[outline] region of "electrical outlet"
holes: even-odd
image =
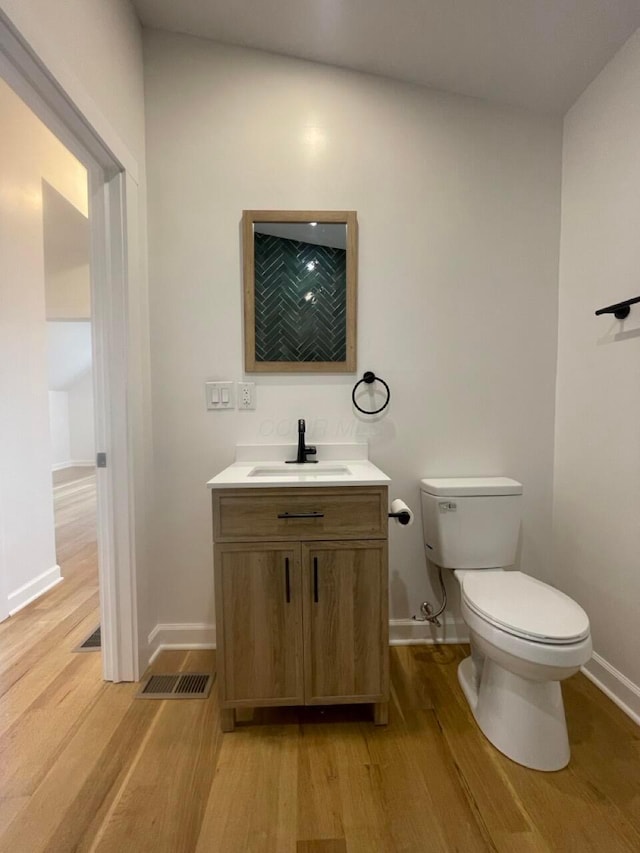
[[[255,383],[249,382],[237,382],[237,390],[238,410],[255,410]]]
[[[206,382],[205,385],[207,410],[214,410],[235,409],[235,383],[231,381],[225,382],[219,382]]]

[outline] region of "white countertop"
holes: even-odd
[[[316,444],[318,463],[296,464],[286,464],[284,460],[295,458],[297,447],[290,445],[237,446],[236,461],[207,482],[207,486],[211,489],[295,487],[307,487],[320,486],[324,487],[345,486],[387,485],[391,479],[367,459],[367,444],[346,444],[340,445]]]

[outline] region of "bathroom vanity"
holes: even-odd
[[[320,449],[318,465],[289,465],[263,457],[267,450],[282,460],[291,456],[291,448],[260,448],[260,462],[247,459],[258,450],[238,447],[237,461],[208,483],[212,491],[217,660],[223,731],[233,731],[236,708],[284,705],[326,705],[342,703],[372,703],[375,723],[386,724],[388,704],[388,477],[366,459],[326,459],[340,452],[336,445],[331,452]]]

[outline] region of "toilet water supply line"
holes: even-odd
[[[442,572],[442,568],[438,566],[438,573],[441,590],[442,600],[442,604],[436,613],[433,613],[433,606],[430,602],[426,601],[421,604],[420,609],[422,616],[412,616],[413,620],[423,622],[427,621],[441,628],[441,623],[438,617],[444,612],[447,604],[447,597],[446,588],[443,579]]]

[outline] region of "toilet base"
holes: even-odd
[[[529,768],[544,771],[555,771],[564,768],[569,763],[570,753],[565,714],[559,681],[531,681],[513,673],[488,658],[484,659],[481,672],[470,656],[461,662],[458,669],[458,679],[480,729],[494,746],[513,761]]]

